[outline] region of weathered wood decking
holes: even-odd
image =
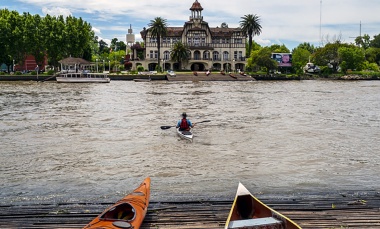
[[[357,229],[380,228],[380,192],[373,191],[363,193],[339,194],[319,196],[313,196],[298,198],[282,198],[260,199],[271,207],[287,216],[300,225],[304,229],[333,229],[353,228]],[[0,222],[0,228],[81,228],[89,222],[112,203],[59,203],[57,204],[31,205],[1,205]],[[224,228],[224,224],[231,206],[232,200],[230,201],[157,202],[151,202],[149,206],[149,210],[143,224],[142,229],[163,229],[167,228],[188,229],[205,229]]]

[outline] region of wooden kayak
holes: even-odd
[[[267,206],[255,197],[240,183],[239,184],[238,189],[228,217],[225,225],[225,229],[300,229],[302,228],[285,216]]]
[[[119,228],[139,229],[146,215],[149,203],[150,195],[150,179],[148,176],[134,191],[115,203],[98,216],[87,225],[83,228],[89,229],[87,228],[95,229],[106,228],[121,229]]]
[[[229,76],[235,79],[237,79],[237,78],[234,74],[230,73]]]
[[[182,138],[183,139],[189,140],[192,141],[193,139],[193,134],[190,129],[190,131],[180,131],[179,128],[176,128],[178,136]]]

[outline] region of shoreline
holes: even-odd
[[[165,81],[195,81],[193,82],[202,81],[278,81],[301,80],[334,80],[351,81],[355,81],[366,80],[364,81],[380,80],[380,78],[376,77],[354,75],[345,75],[338,77],[325,77],[310,75],[293,76],[281,75],[243,75],[236,73],[227,74],[213,73],[206,75],[206,73],[202,72],[197,73],[195,76],[194,73],[182,73],[180,72],[173,76],[162,74],[131,75],[113,74],[107,76],[113,81],[132,81],[136,79],[147,79],[151,78],[152,81],[160,80]],[[54,75],[0,75],[0,81],[36,81],[40,82],[51,81],[56,81]]]

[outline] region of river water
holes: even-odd
[[[237,82],[177,82],[155,81],[147,83],[138,83],[130,81],[113,81],[108,84],[59,84],[55,82],[0,82],[0,203],[72,201],[116,201],[136,187],[145,177],[150,176],[152,180],[151,201],[188,199],[192,200],[221,198],[233,199],[239,180],[253,193],[290,195],[302,193],[350,190],[380,190],[380,81],[313,81]],[[193,122],[212,121],[198,124],[194,129],[194,142],[178,139],[174,128],[160,130],[161,125],[174,125],[184,110]]]

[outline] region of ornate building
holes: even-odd
[[[175,70],[179,70],[179,63],[170,60],[170,54],[172,46],[177,42],[181,42],[187,45],[190,49],[189,60],[182,64],[182,69],[197,71],[201,71],[210,69],[217,70],[234,71],[239,69],[244,70],[246,62],[246,37],[240,28],[230,28],[224,23],[219,27],[213,28],[209,27],[208,23],[203,20],[202,12],[203,8],[199,2],[195,0],[190,9],[191,15],[183,27],[167,27],[167,35],[161,38],[160,55],[163,70],[171,69]],[[157,43],[157,39],[151,36],[149,29],[144,29],[140,33],[145,45],[144,49],[132,46],[133,53],[132,58],[133,69],[140,65],[151,71],[156,69],[158,54]],[[143,53],[138,56],[138,50]]]

